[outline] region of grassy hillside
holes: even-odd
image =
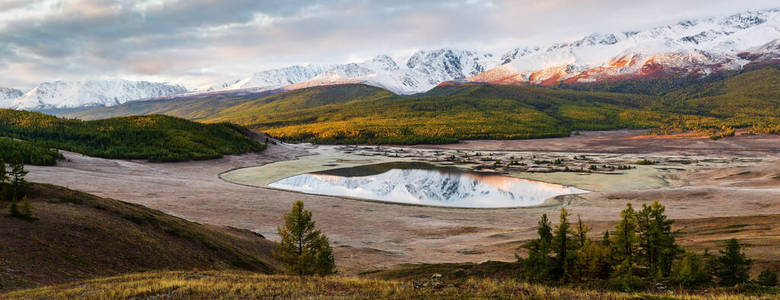
[[[262,150],[265,146],[247,137],[251,133],[244,129],[227,123],[213,124],[203,124],[169,116],[159,115],[124,117],[90,121],[58,118],[48,115],[24,111],[0,110],[0,136],[10,137],[32,142],[38,145],[82,153],[87,155],[107,158],[148,159],[154,161],[174,161],[216,158],[226,154],[236,154]]]
[[[323,143],[394,143],[401,144],[454,142],[461,139],[513,139],[566,136],[575,130],[603,130],[625,128],[664,128],[682,130],[706,130],[725,127],[755,127],[761,132],[780,131],[778,117],[780,110],[780,70],[774,66],[706,80],[677,80],[648,83],[647,90],[618,89],[621,93],[527,86],[482,85],[478,84],[441,86],[425,93],[401,97],[378,88],[361,85],[351,85],[316,87],[292,91],[267,97],[226,100],[200,99],[146,102],[132,102],[115,107],[84,111],[73,116],[89,118],[128,113],[165,113],[206,122],[232,122],[263,131],[282,139]]]
[[[0,292],[21,288],[97,277],[152,270],[169,269],[242,269],[265,273],[275,273],[278,269],[278,262],[269,255],[273,243],[249,231],[198,224],[138,205],[103,198],[50,185],[35,184],[30,187],[28,195],[34,213],[39,220],[31,221],[9,217],[6,203],[0,201],[0,281]]]
[[[140,298],[151,299],[260,299],[283,298],[396,299],[462,299],[466,298],[481,299],[603,299],[617,300],[626,299],[712,299],[771,299],[767,297],[731,294],[727,291],[710,291],[706,294],[664,293],[659,295],[593,291],[568,288],[551,287],[508,280],[472,279],[455,283],[436,281],[421,282],[417,285],[410,282],[391,281],[345,277],[303,277],[279,275],[266,275],[243,272],[150,272],[98,279],[13,292],[6,295],[5,299],[136,299]]]

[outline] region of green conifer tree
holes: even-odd
[[[574,233],[571,228],[571,224],[568,219],[569,214],[564,207],[561,210],[559,224],[555,226],[554,235],[552,241],[552,249],[555,255],[553,271],[553,275],[556,280],[563,282],[569,282],[572,277],[576,259],[576,250],[578,249],[578,245],[574,237]]]
[[[676,244],[676,236],[678,232],[672,230],[673,221],[664,215],[665,207],[655,200],[649,208],[650,214],[650,235],[652,242],[652,246],[649,252],[652,254],[652,259],[648,259],[648,265],[652,274],[659,277],[665,277],[670,275],[674,260],[683,252],[682,248]]]
[[[22,159],[17,157],[12,161],[11,165],[10,178],[12,189],[12,197],[14,200],[18,199],[21,195],[26,184],[25,176],[28,172],[24,168],[24,164]]]
[[[30,202],[27,196],[22,197],[22,203],[20,211],[20,216],[29,219],[33,219],[34,217],[30,203]]]
[[[578,220],[577,225],[575,229],[575,235],[577,239],[578,247],[581,248],[585,246],[587,239],[588,241],[587,234],[590,230],[584,223],[581,218],[581,217],[578,216]]]
[[[727,241],[725,249],[720,251],[720,255],[715,260],[715,275],[720,279],[719,284],[723,286],[732,286],[738,284],[747,282],[749,279],[749,272],[752,262],[741,250],[741,246],[737,240],[732,238]]]
[[[618,265],[615,267],[615,271],[612,275],[617,278],[626,289],[632,288],[634,284],[634,268],[637,243],[636,231],[637,227],[636,213],[631,204],[627,202],[627,207],[621,213],[621,219],[615,230],[611,244],[615,261]]]
[[[0,201],[6,201],[10,199],[10,196],[8,195],[7,188],[7,184],[10,178],[8,174],[5,161],[1,158],[0,159]]]
[[[315,222],[313,221],[311,212],[304,209],[304,205],[302,201],[298,201],[293,204],[291,214],[284,214],[285,225],[277,229],[281,239],[274,253],[287,267],[291,273],[302,275],[309,275],[314,274],[325,275],[335,273],[335,263],[333,257],[332,251],[327,238],[320,231],[315,229]]]
[[[551,276],[552,260],[550,256],[550,252],[553,235],[551,224],[546,214],[543,214],[538,223],[538,227],[537,232],[540,238],[528,242],[524,247],[528,249],[528,257],[523,259],[516,255],[519,261],[523,266],[525,278],[530,281],[541,282],[545,282],[551,280]]]

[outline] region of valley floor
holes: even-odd
[[[331,239],[340,271],[349,275],[406,263],[480,262],[488,260],[512,261],[522,242],[536,236],[535,224],[542,213],[557,215],[560,205],[509,209],[463,209],[423,207],[350,200],[337,197],[311,195],[233,183],[221,178],[232,179],[227,171],[273,163],[282,164],[275,174],[265,174],[265,180],[311,169],[313,161],[317,168],[333,164],[359,164],[380,162],[392,159],[386,156],[343,154],[335,147],[300,145],[270,145],[265,152],[212,160],[175,163],[157,163],[93,158],[65,152],[66,160],[53,167],[29,167],[28,180],[59,185],[101,196],[140,204],[197,222],[237,227],[253,230],[273,240],[277,239],[276,228],[295,200],[304,200],[307,209],[312,211],[318,227]],[[593,193],[565,198],[567,209],[593,227],[593,236],[598,236],[618,218],[620,211],[628,201],[635,205],[660,200],[685,233],[681,238],[682,245],[699,249],[718,247],[721,240],[735,236],[747,243],[747,256],[756,258],[759,271],[766,266],[780,270],[780,168],[780,136],[741,136],[714,141],[704,138],[682,137],[678,138],[638,136],[640,131],[584,133],[570,138],[506,141],[470,141],[459,144],[419,147],[476,151],[511,150],[548,155],[592,154],[607,157],[625,157],[630,160],[642,157],[660,159],[670,164],[643,166],[624,175],[563,173],[517,173],[512,175],[586,187]]]

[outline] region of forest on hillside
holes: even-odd
[[[74,113],[69,116],[91,119],[121,115],[163,113],[208,123],[229,122],[259,130],[286,141],[334,144],[353,144],[358,143],[391,144],[451,143],[466,139],[517,139],[567,136],[578,130],[651,129],[656,133],[663,134],[693,130],[715,138],[731,135],[736,128],[745,128],[754,133],[780,134],[780,68],[773,66],[768,67],[704,79],[691,78],[607,83],[588,86],[567,86],[545,87],[473,84],[443,85],[421,94],[398,96],[380,88],[363,85],[347,85],[312,87],[269,96],[225,99],[218,97],[169,101],[131,102],[114,107],[101,108]]]
[[[40,113],[11,110],[0,110],[0,137],[0,149],[3,157],[11,157],[23,147],[30,151],[20,151],[25,153],[24,161],[33,164],[51,165],[60,156],[53,148],[76,152],[95,157],[129,159],[147,159],[151,161],[179,161],[216,158],[229,154],[237,154],[263,150],[266,146],[246,136],[250,133],[244,128],[227,123],[204,124],[170,116],[159,115],[120,117],[94,121],[60,118]]]

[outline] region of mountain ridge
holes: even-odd
[[[338,64],[298,65],[260,71],[245,77],[239,77],[199,90],[188,91],[182,86],[163,83],[138,82],[126,80],[57,82],[44,83],[12,101],[0,99],[0,107],[35,110],[80,108],[94,106],[110,106],[136,100],[145,100],[185,94],[193,96],[250,92],[283,91],[323,85],[352,84],[365,84],[380,87],[400,95],[410,95],[427,91],[438,85],[466,81],[518,85],[599,84],[605,82],[632,80],[650,80],[668,77],[697,78],[780,63],[780,8],[747,11],[731,15],[679,21],[673,24],[636,31],[620,31],[591,34],[575,40],[544,45],[534,45],[514,48],[501,55],[468,49],[446,48],[418,51],[407,57],[394,57],[382,54],[363,61]]]

